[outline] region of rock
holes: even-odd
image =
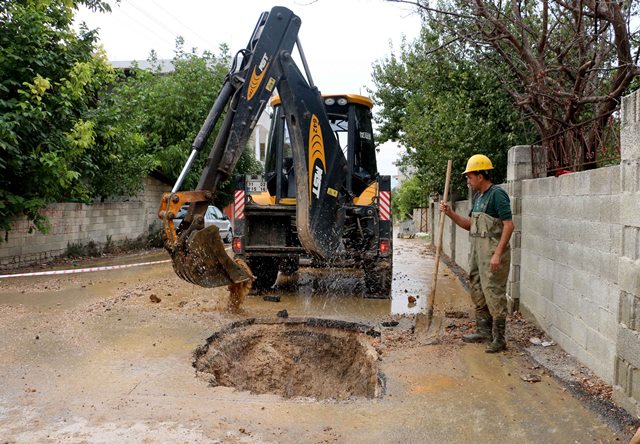
[[[408,301],[410,304],[414,304],[416,302],[416,298],[413,296],[408,296]]]
[[[544,341],[540,344],[544,347],[547,347],[555,345],[555,342],[553,341]]]
[[[520,377],[523,381],[531,383],[541,382],[541,378],[539,375],[535,374],[528,374],[526,375],[521,375]]]
[[[532,344],[537,346],[542,345],[542,340],[537,337],[531,337],[529,340]]]
[[[288,318],[288,312],[285,308],[285,310],[280,310],[282,311],[277,312],[277,317],[282,318]]]
[[[265,295],[263,298],[264,301],[271,302],[280,302],[281,299],[279,295]]]
[[[155,294],[151,294],[150,297],[150,301],[153,303],[160,303],[161,301],[161,299],[157,296]]]

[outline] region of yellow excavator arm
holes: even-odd
[[[253,277],[247,265],[230,257],[226,252],[215,225],[204,229],[204,215],[208,206],[213,200],[218,185],[229,178],[261,114],[275,90],[279,92],[292,140],[298,195],[296,208],[299,239],[305,250],[319,257],[330,257],[338,247],[341,239],[346,196],[343,187],[346,168],[346,160],[332,131],[320,93],[313,83],[297,36],[301,21],[292,11],[283,7],[274,7],[271,11],[262,13],[246,48],[239,52],[215,102],[192,146],[192,151],[172,191],[163,195],[159,215],[163,222],[166,239],[165,246],[171,255],[174,269],[181,278],[203,287],[215,287],[227,285],[243,285],[251,281]],[[218,120],[224,114],[224,118],[195,191],[180,191],[180,187],[196,156],[207,140]],[[306,78],[293,61],[290,54],[296,44],[305,69]],[[177,231],[173,221],[181,207],[188,203],[190,207]]]

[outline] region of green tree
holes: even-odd
[[[182,39],[178,38],[173,63],[175,70],[168,73],[160,73],[160,66],[154,54],[150,58],[153,67],[150,71],[136,69],[131,76],[120,80],[100,104],[96,113],[100,126],[99,142],[105,145],[113,144],[125,148],[127,153],[138,154],[138,161],[133,164],[130,160],[117,168],[127,168],[131,173],[126,179],[133,181],[124,188],[128,190],[139,184],[151,168],[156,168],[173,181],[177,179],[191,151],[192,144],[218,94],[227,73],[230,60],[227,45],[222,45],[218,55],[206,51],[200,55],[195,50],[184,52]],[[113,168],[106,157],[96,163],[96,192],[110,194],[117,190],[120,185],[116,175],[103,175],[104,171]],[[219,128],[215,128],[211,136],[194,163],[183,184],[181,189],[195,189],[209,152]],[[237,173],[256,173],[262,170],[251,149],[245,150],[236,167]],[[221,186],[216,194],[216,203],[222,207],[232,201],[232,185],[229,181]]]
[[[428,197],[420,180],[417,176],[413,176],[405,181],[397,188],[392,191],[392,208],[393,214],[397,216],[399,220],[404,220],[413,215],[413,209],[427,206]]]
[[[560,167],[581,163],[591,167],[596,166],[599,145],[604,139],[609,118],[618,107],[622,96],[638,86],[632,82],[640,75],[638,61],[640,54],[640,2],[630,0],[618,1],[584,0],[579,1],[539,0],[529,2],[488,0],[427,1],[423,0],[388,0],[414,5],[428,23],[438,26],[443,37],[439,48],[448,52],[464,50],[480,61],[482,69],[496,71],[501,82],[501,89],[509,93],[514,104],[522,110],[538,132],[537,142],[548,148],[549,159],[554,158]],[[577,144],[575,157],[561,156],[562,148],[555,143],[555,135],[579,126],[580,140]]]
[[[47,231],[46,219],[39,211],[49,203],[67,200],[91,201],[96,198],[131,195],[141,190],[146,176],[152,169],[159,169],[172,179],[177,177],[190,151],[191,144],[216,97],[228,69],[229,51],[223,45],[219,55],[188,53],[182,49],[182,39],[178,38],[173,73],[137,70],[132,78],[113,71],[103,51],[96,49],[97,34],[83,26],[78,33],[73,30],[72,21],[78,5],[83,4],[97,11],[110,11],[109,5],[99,0],[0,0],[0,140],[0,228],[8,234],[13,216],[24,213],[38,230]],[[236,167],[239,172],[256,172],[260,166],[248,149]],[[194,188],[206,157],[203,153],[184,183],[184,189]],[[217,201],[222,207],[232,199],[229,183],[221,187]]]
[[[476,153],[487,154],[495,164],[495,180],[499,182],[505,178],[507,149],[516,143],[528,143],[531,139],[531,132],[493,71],[484,69],[480,62],[462,51],[440,51],[443,41],[439,24],[426,21],[419,39],[412,45],[404,43],[398,56],[393,54],[374,66],[375,100],[382,107],[377,118],[381,139],[400,141],[408,149],[400,164],[413,170],[425,194],[434,191],[443,193],[447,160],[451,158],[455,164],[451,190],[466,197],[466,183],[461,175],[468,157]]]
[[[93,51],[97,35],[83,27],[78,34],[72,28],[73,14],[78,5],[83,4],[96,10],[106,11],[110,8],[105,2],[92,0],[80,1],[64,0],[35,1],[31,0],[0,0],[0,229],[8,232],[13,215],[25,213],[38,229],[46,230],[45,219],[38,211],[51,202],[63,199],[88,199],[90,192],[82,178],[85,154],[93,144],[93,123],[86,118],[86,113],[113,78],[113,73],[103,53]]]

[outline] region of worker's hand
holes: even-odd
[[[447,214],[448,216],[451,210],[446,202],[442,201],[440,203],[440,210],[441,212]]]
[[[490,267],[493,272],[499,271],[498,270],[500,265],[501,259],[500,255],[496,253],[494,253],[491,258],[490,261]]]

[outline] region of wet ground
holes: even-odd
[[[169,263],[120,270],[61,276],[2,279],[0,285],[0,442],[102,442],[343,443],[466,443],[470,442],[557,443],[625,442],[629,437],[617,433],[548,374],[541,372],[540,383],[524,382],[523,377],[535,371],[527,357],[515,346],[498,355],[486,355],[482,345],[465,345],[458,340],[461,322],[471,312],[467,294],[454,274],[441,265],[435,313],[442,321],[439,345],[419,345],[412,331],[414,314],[425,305],[434,263],[424,239],[395,239],[393,300],[364,299],[362,275],[346,270],[322,271],[302,268],[295,276],[280,277],[274,290],[249,296],[238,314],[227,313],[227,290],[198,288],[176,278]],[[210,342],[210,336],[233,323],[253,319],[284,321],[309,317],[367,324],[377,333],[357,338],[367,354],[372,352],[382,386],[371,395],[322,398],[261,394],[213,384],[193,368],[194,352]],[[328,359],[349,359],[349,350],[337,353],[316,337],[318,348],[327,348],[325,355],[312,354],[312,361],[288,357],[272,343],[254,352],[252,379],[267,378],[255,364],[262,361],[267,372],[277,355],[289,372],[300,361],[306,370],[328,375],[319,387],[346,376],[325,371]],[[167,259],[163,252],[127,258],[117,263]],[[280,390],[296,378],[283,372]],[[349,379],[359,377],[350,366]],[[286,309],[289,318],[275,316]],[[303,354],[311,346],[297,347]],[[367,360],[367,379],[372,374]],[[224,358],[234,361],[231,351]]]

